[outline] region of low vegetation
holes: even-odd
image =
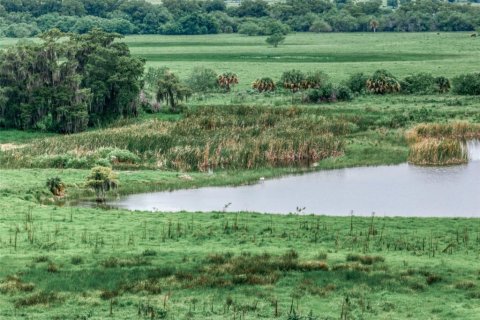
[[[0,317],[13,320],[16,314],[25,313],[38,319],[91,317],[142,318],[173,319],[184,317],[219,319],[238,317],[291,319],[294,313],[297,317],[337,318],[346,313],[348,318],[363,316],[372,319],[381,319],[394,316],[399,319],[427,317],[476,319],[478,312],[478,255],[480,243],[477,236],[480,227],[475,219],[450,219],[382,218],[334,217],[299,215],[275,216],[250,213],[202,213],[156,214],[137,212],[133,214],[119,210],[100,211],[98,209],[42,206],[23,198],[29,188],[25,186],[10,194],[2,189],[0,197],[3,213],[0,218]],[[74,184],[82,183],[65,171],[64,179]],[[15,188],[14,181],[7,183],[4,188]],[[458,298],[462,304],[452,308]]]

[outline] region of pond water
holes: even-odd
[[[299,212],[303,214],[349,215],[352,211],[356,215],[371,215],[373,211],[378,216],[391,216],[480,217],[480,142],[468,142],[470,162],[466,165],[445,167],[421,167],[404,164],[392,166],[363,167],[323,171],[262,181],[254,185],[235,187],[215,187],[131,195],[109,203],[110,206],[132,210],[163,211],[167,212],[184,211],[248,211],[284,214]]]

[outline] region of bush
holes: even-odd
[[[244,23],[243,23],[239,26],[238,33],[250,36],[254,36],[263,35],[263,30],[260,26],[260,25],[252,21],[248,21]]]
[[[472,73],[470,74],[466,74],[458,76],[453,79],[453,91],[455,94],[466,95],[480,95],[480,73]]]
[[[275,83],[274,82],[271,78],[267,77],[265,78],[263,78],[255,80],[252,85],[252,89],[253,89],[259,92],[268,92],[275,91],[276,87]]]
[[[59,177],[55,177],[53,178],[49,178],[46,183],[46,185],[50,191],[54,196],[63,196],[65,191],[65,185]]]
[[[437,91],[441,93],[447,93],[451,88],[451,84],[449,79],[443,76],[440,76],[435,78],[435,82]]]
[[[391,73],[386,70],[377,70],[367,81],[367,87],[370,92],[377,94],[384,94],[398,92],[401,90],[401,86],[398,80]]]
[[[322,19],[318,19],[313,22],[309,29],[310,32],[314,32],[318,33],[323,32],[330,32],[332,31],[332,27],[324,20]]]
[[[230,92],[231,88],[239,83],[238,76],[234,73],[230,72],[226,72],[218,76],[217,80],[218,86],[226,92]]]
[[[314,88],[318,89],[326,85],[328,85],[328,75],[322,71],[314,71],[307,73],[303,84],[302,83],[303,89],[307,89]]]
[[[217,81],[217,73],[213,70],[208,68],[202,67],[195,67],[187,82],[191,89],[195,92],[201,92],[203,93],[215,90],[218,84]]]
[[[350,88],[344,85],[338,85],[336,89],[336,99],[339,101],[349,101],[353,99],[353,93]]]
[[[296,92],[304,87],[305,80],[306,78],[305,74],[298,70],[293,70],[287,71],[283,73],[281,77],[280,82],[283,87],[283,88],[293,91],[291,92]]]
[[[336,87],[332,83],[328,83],[317,89],[311,89],[307,91],[306,101],[312,103],[332,102],[339,101],[349,101],[352,99],[353,95],[350,89],[344,85],[340,85]]]
[[[366,89],[367,81],[369,77],[363,73],[357,73],[350,75],[350,77],[346,80],[345,85],[354,93],[360,94],[364,92]]]
[[[101,148],[97,151],[97,155],[100,159],[96,162],[103,162],[100,160],[103,159],[110,163],[123,163],[134,164],[139,162],[140,158],[135,154],[128,150],[115,148]]]
[[[435,79],[431,74],[425,73],[421,73],[412,75],[406,77],[402,80],[401,85],[402,92],[409,94],[430,94],[438,92],[436,84]]]

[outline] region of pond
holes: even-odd
[[[215,187],[131,195],[109,203],[113,207],[137,210],[174,212],[179,211],[248,211],[283,214],[291,213],[337,215],[371,215],[374,211],[377,216],[461,217],[480,217],[480,142],[469,142],[468,146],[470,161],[467,165],[444,167],[420,167],[407,164],[386,166],[351,168],[323,171],[262,181],[253,185],[234,187]]]

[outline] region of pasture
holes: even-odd
[[[239,90],[248,88],[255,79],[267,76],[278,79],[285,70],[298,69],[304,71],[321,70],[328,74],[334,82],[338,82],[357,72],[373,73],[376,69],[386,69],[401,78],[413,73],[424,72],[451,77],[464,73],[474,71],[480,57],[480,41],[466,33],[327,33],[317,34],[308,33],[288,35],[285,43],[277,48],[270,47],[265,42],[265,37],[251,37],[235,34],[227,35],[189,36],[130,36],[125,38],[133,54],[143,57],[147,60],[147,67],[167,66],[184,78],[188,77],[195,66],[202,66],[214,69],[219,73],[229,71],[237,73],[240,81]]]

